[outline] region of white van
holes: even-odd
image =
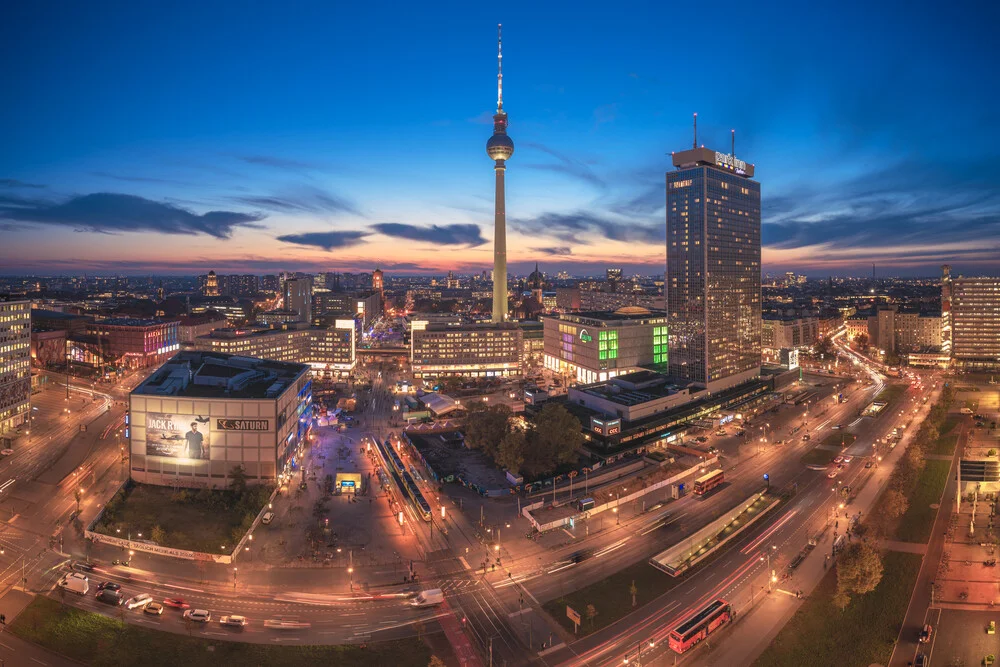
[[[82,596],[87,594],[89,590],[89,580],[87,576],[76,572],[72,572],[65,575],[57,584],[61,587]]]
[[[410,601],[410,606],[418,608],[440,605],[444,600],[442,589],[431,589],[429,590],[421,591],[417,596]]]
[[[266,512],[262,518],[262,523],[266,525],[271,523],[274,518],[274,513],[269,511],[270,512]]]

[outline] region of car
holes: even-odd
[[[850,455],[847,455],[843,456],[843,463],[848,464],[852,462],[853,458],[854,457]]]
[[[269,511],[263,515],[261,522],[266,525],[270,524],[274,518],[274,513]]]
[[[988,625],[987,628],[987,634],[991,635],[996,634],[996,622],[995,620],[991,620]]]
[[[155,602],[151,602],[143,608],[143,612],[147,614],[154,615],[162,615],[164,608],[162,604]]]
[[[5,456],[9,456],[13,454],[14,450],[10,448],[5,448],[1,450],[0,451],[0,455]]]
[[[86,562],[79,561],[75,561],[72,566],[73,570],[85,572],[92,572],[94,569],[94,565],[90,563]]]
[[[143,607],[152,602],[152,598],[150,594],[143,593],[127,599],[126,606],[129,610]]]
[[[830,472],[829,472],[827,476],[828,478],[832,479],[836,478],[838,474],[838,470],[834,470]]]
[[[121,590],[121,585],[114,582],[106,581],[99,584],[97,588],[98,592],[105,590],[117,591]]]
[[[124,597],[120,590],[118,591],[107,589],[101,591],[96,595],[96,599],[100,602],[116,606],[121,606],[124,602]]]
[[[183,614],[183,618],[196,622],[203,623],[208,623],[211,619],[211,614],[209,611],[201,609],[187,609]]]
[[[166,607],[177,609],[181,609],[185,610],[190,608],[190,605],[186,603],[184,599],[180,598],[167,598],[163,600],[162,604]]]
[[[926,667],[928,663],[926,655],[922,653],[918,653],[915,658],[913,663],[914,667]]]
[[[841,455],[838,455],[831,461],[835,464],[839,464],[845,461],[845,457]]]
[[[864,468],[869,469],[873,467],[873,462],[869,460],[870,461],[866,461]]]
[[[811,438],[810,434],[807,433],[802,436],[802,440],[805,441],[809,441],[812,439]]]
[[[920,632],[918,641],[921,643],[927,643],[930,641],[933,631],[933,627],[929,624],[925,624]]]
[[[249,621],[245,616],[237,615],[224,615],[219,620],[221,625],[232,627],[245,627]]]
[[[776,442],[775,440],[775,445],[780,445],[784,444],[784,440],[777,440]]]
[[[737,437],[741,437],[744,436],[745,432],[745,430],[744,429],[740,429],[736,431],[735,434]]]
[[[831,426],[832,430],[839,430],[843,428],[843,425],[841,424],[836,424],[836,425]]]
[[[700,443],[708,442],[708,438],[704,436],[700,436],[696,438],[696,441]]]

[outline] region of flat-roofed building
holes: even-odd
[[[128,318],[110,318],[94,322],[88,325],[88,335],[96,337],[99,347],[121,367],[133,369],[149,367],[159,365],[179,350],[179,322]]]
[[[819,319],[811,317],[800,317],[790,318],[765,316],[762,321],[761,337],[762,347],[769,350],[796,349],[810,347],[816,343],[819,337]]]
[[[27,422],[30,412],[31,382],[31,302],[27,300],[0,300],[0,438],[13,437],[11,431],[15,431]]]
[[[305,323],[288,324],[273,328],[240,328],[218,329],[195,340],[195,349],[280,361],[307,364],[317,377],[339,378],[348,376],[356,365],[356,332],[354,319],[337,320],[334,326],[328,328],[312,327]]]
[[[524,342],[522,329],[515,324],[504,323],[470,324],[451,326],[444,324],[425,324],[414,322],[411,333],[411,361],[414,377],[464,376],[469,377],[496,377],[519,376],[523,373]]]
[[[127,433],[131,455],[131,479],[142,483],[193,488],[226,488],[233,467],[241,466],[250,483],[275,483],[289,478],[293,459],[306,439],[312,424],[312,390],[306,365],[200,351],[184,351],[171,358],[130,394]]]
[[[564,313],[554,317],[543,317],[544,331],[544,365],[546,369],[565,375],[578,382],[593,383],[637,370],[641,367],[653,364],[666,364],[668,360],[668,348],[666,316],[662,313],[654,313],[644,308],[632,306],[609,312]]]
[[[953,278],[950,285],[952,357],[956,364],[968,369],[1000,369],[1000,278],[978,278]]]

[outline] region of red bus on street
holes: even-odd
[[[668,641],[669,647],[678,654],[682,654],[723,625],[731,620],[731,606],[724,600],[718,599],[685,620],[669,633]]]
[[[724,482],[724,471],[719,469],[705,475],[695,480],[693,490],[694,494],[699,495],[704,495]]]

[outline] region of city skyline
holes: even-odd
[[[664,173],[671,170],[669,151],[690,139],[690,113],[699,112],[699,143],[728,152],[731,128],[736,130],[736,156],[755,164],[768,185],[762,193],[763,271],[816,275],[869,275],[874,262],[882,275],[935,275],[943,262],[966,275],[999,273],[997,178],[989,159],[998,149],[992,108],[977,85],[996,52],[983,20],[935,18],[884,8],[827,10],[813,7],[805,14],[732,5],[728,10],[741,65],[716,48],[720,33],[697,22],[696,10],[649,10],[641,16],[614,16],[598,28],[585,16],[513,6],[501,18],[479,10],[435,14],[376,16],[354,7],[335,17],[317,9],[289,17],[264,10],[247,16],[214,16],[177,7],[157,16],[107,12],[49,15],[28,7],[6,24],[5,51],[26,64],[8,74],[10,95],[20,103],[3,109],[6,150],[0,160],[0,274],[198,274],[210,267],[224,273],[384,269],[396,274],[473,273],[492,266],[490,179],[482,167],[482,136],[491,119],[492,31],[499,18],[508,30],[508,100],[515,110],[519,161],[508,177],[508,265],[513,274],[527,274],[537,260],[547,273],[595,274],[610,264],[643,275],[663,273]],[[786,27],[787,41],[774,45],[753,38],[774,20]],[[235,49],[246,34],[270,36],[270,48]],[[933,39],[950,47],[933,52],[901,48]],[[664,40],[657,24],[694,25]],[[816,30],[827,22],[852,30]],[[179,55],[174,34],[186,36]]]

